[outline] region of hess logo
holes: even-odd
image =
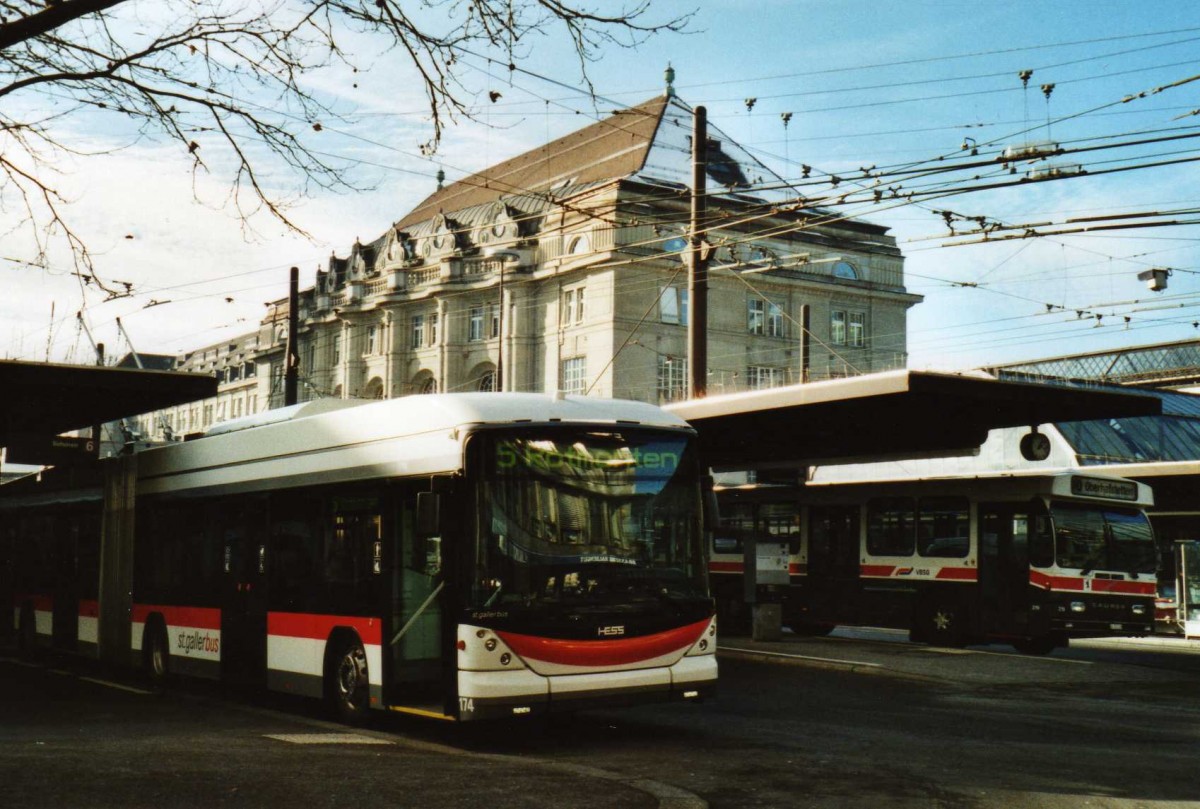
[[[597,632],[598,636],[603,637],[623,636],[625,633],[625,628],[622,624],[616,626],[598,627]]]

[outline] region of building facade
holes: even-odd
[[[330,257],[299,301],[299,401],[321,398],[383,398],[438,391],[497,390],[569,393],[665,402],[686,397],[688,350],[688,248],[693,110],[670,92],[601,122],[437,190],[375,240]],[[902,255],[885,227],[806,206],[796,190],[715,128],[709,128],[706,246],[709,256],[707,388],[716,394],[904,367],[906,311],[922,299],[905,291]],[[226,419],[283,405],[287,300],[273,304],[257,333],[183,356],[177,368],[220,375],[219,398],[144,418],[146,436],[185,435]]]

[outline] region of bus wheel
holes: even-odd
[[[792,632],[798,636],[817,637],[821,637],[828,636],[837,626],[833,624],[822,624],[797,621],[788,625]]]
[[[1059,646],[1058,640],[1052,635],[1047,634],[1015,640],[1012,644],[1018,652],[1028,655],[1043,656],[1050,653]]]
[[[924,637],[931,645],[947,647],[957,647],[965,644],[964,616],[962,607],[950,599],[940,599],[930,601],[924,612],[923,626],[919,636]]]
[[[367,662],[363,645],[355,637],[342,640],[332,657],[327,676],[327,693],[337,718],[349,724],[362,724],[367,716],[369,704],[369,682]]]
[[[142,650],[143,668],[152,685],[160,689],[165,686],[169,672],[169,650],[164,625],[158,621],[146,625],[143,639]]]

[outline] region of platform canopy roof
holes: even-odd
[[[9,446],[14,442],[28,442],[159,409],[215,396],[218,382],[214,376],[95,366],[75,366],[0,360],[0,446]]]
[[[1110,418],[1157,415],[1162,412],[1162,399],[1143,391],[1075,388],[1028,382],[1000,381],[983,374],[951,374],[905,370],[689,400],[667,406],[697,429],[703,460],[716,469],[771,468],[872,459],[877,460],[959,454],[975,451],[984,441],[990,429]]]

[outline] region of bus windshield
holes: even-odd
[[[523,434],[483,435],[485,471],[480,490],[480,521],[471,594],[472,608],[547,608],[552,605],[636,609],[636,605],[707,598],[701,532],[701,499],[697,467],[689,436],[648,431],[604,432],[574,430]]]
[[[1157,568],[1157,553],[1150,524],[1145,514],[1137,510],[1056,502],[1051,504],[1050,512],[1054,527],[1057,566],[1065,568],[1077,568],[1085,575],[1093,570],[1125,572],[1135,578],[1141,574],[1154,576]]]

